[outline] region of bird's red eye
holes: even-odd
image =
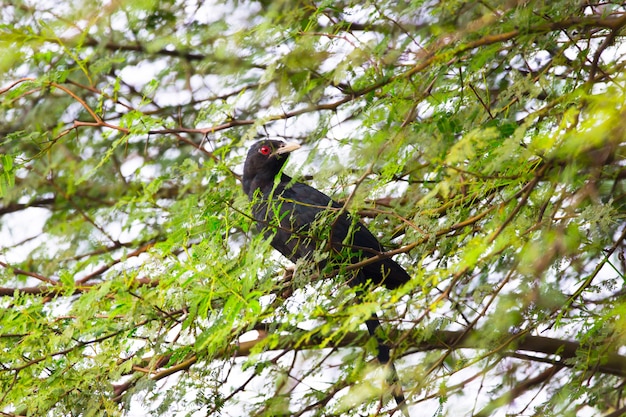
[[[263,155],[269,155],[271,152],[271,148],[269,146],[265,145],[259,149],[259,152]]]

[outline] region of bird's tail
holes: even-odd
[[[394,364],[392,362],[388,363],[389,371],[387,374],[386,380],[387,384],[391,387],[393,396],[395,400],[396,404],[398,408],[402,413],[406,417],[410,417],[410,416],[402,387],[400,383],[396,368]]]
[[[380,364],[386,367],[386,374],[385,381],[390,388],[398,408],[405,417],[410,417],[406,401],[397,371],[394,364],[390,359],[390,349],[388,345],[383,342],[378,334],[377,335],[376,329],[381,326],[380,321],[376,313],[372,313],[371,317],[366,322],[369,334],[376,339],[378,346],[378,351],[377,358]]]

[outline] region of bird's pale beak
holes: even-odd
[[[289,153],[298,149],[301,147],[298,143],[292,142],[287,142],[278,147],[279,148],[274,151],[274,154],[282,155],[283,154]]]

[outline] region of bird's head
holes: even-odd
[[[242,181],[245,193],[250,194],[250,188],[254,179],[258,182],[265,181],[271,181],[273,184],[274,177],[278,174],[288,158],[289,153],[299,148],[299,144],[291,142],[285,142],[277,140],[261,140],[252,145],[249,151],[244,165],[244,169]]]

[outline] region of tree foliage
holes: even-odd
[[[625,411],[626,344],[625,257],[626,178],[625,7],[616,1],[413,1],[341,2],[247,1],[212,3],[199,0],[59,2],[16,0],[4,6],[0,21],[0,368],[0,414],[9,416],[190,415],[390,415],[396,411],[374,363],[376,343],[368,339],[362,323],[373,312],[380,312],[412,415],[619,415]],[[273,253],[267,241],[253,233],[250,207],[238,181],[246,149],[260,135],[299,141],[304,147],[286,165],[289,173],[321,189],[362,219],[413,277],[410,283],[395,291],[373,290],[358,304],[340,274],[321,278],[304,264],[285,274],[289,262]]]

